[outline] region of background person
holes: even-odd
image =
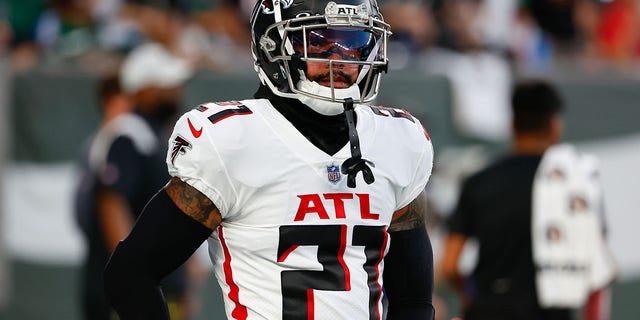
[[[547,307],[540,304],[536,279],[538,270],[533,251],[532,214],[534,179],[540,163],[546,151],[560,141],[563,125],[560,113],[563,107],[561,96],[552,85],[543,81],[531,81],[518,84],[514,89],[512,100],[514,140],[510,154],[470,177],[464,182],[456,210],[449,221],[449,235],[445,241],[442,269],[445,276],[456,290],[463,307],[464,318],[468,320],[481,319],[567,319],[572,319],[574,310],[568,307]],[[468,238],[476,238],[479,246],[478,260],[472,275],[467,280],[459,272],[458,265],[463,248]],[[592,298],[591,303],[600,303]],[[590,237],[600,237],[596,234]]]
[[[87,246],[87,255],[84,261],[82,269],[81,290],[82,312],[84,319],[111,319],[112,312],[105,295],[102,283],[102,273],[108,259],[109,252],[106,250],[104,240],[101,234],[96,208],[95,197],[99,189],[98,162],[104,159],[108,151],[109,141],[114,133],[113,127],[118,123],[118,118],[132,110],[130,101],[121,89],[118,75],[110,75],[101,80],[98,87],[99,103],[102,119],[99,129],[92,138],[88,149],[81,159],[81,168],[80,181],[76,190],[75,201],[75,209],[76,221],[85,238]]]
[[[188,64],[172,55],[160,45],[149,43],[139,47],[130,54],[124,62],[121,71],[120,82],[126,96],[116,95],[114,99],[130,99],[132,112],[121,113],[106,124],[95,138],[89,153],[89,183],[83,183],[83,190],[79,194],[79,216],[88,239],[90,268],[85,276],[85,286],[96,297],[103,295],[102,284],[102,272],[109,256],[119,241],[125,238],[145,204],[168,180],[164,158],[168,136],[168,124],[174,121],[180,100],[181,87],[190,76],[191,72]],[[162,285],[174,319],[185,319],[188,313],[187,303],[188,279],[185,267],[181,267],[162,281]],[[87,319],[108,318],[108,304],[100,305],[101,298],[95,298],[96,307],[87,307],[94,312]],[[110,116],[111,108],[105,115]]]

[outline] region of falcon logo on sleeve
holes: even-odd
[[[191,143],[179,135],[174,139],[171,155],[171,163],[175,165],[175,160],[178,155],[181,154],[185,154],[187,150],[188,149],[192,149],[192,147]]]

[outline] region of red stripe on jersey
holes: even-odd
[[[382,288],[379,278],[380,280],[380,276],[379,265],[380,263],[384,257],[384,252],[387,246],[388,238],[387,228],[385,226],[384,234],[384,238],[379,257],[380,257],[378,261],[377,261],[375,265],[376,277],[376,284],[378,287],[379,291],[378,297],[376,301],[376,305],[379,305],[382,297]],[[379,312],[379,307],[376,307],[377,317],[377,319],[381,319],[380,310]]]
[[[595,291],[590,294],[587,300],[587,302],[583,310],[583,316],[582,320],[605,320],[610,318],[610,311],[609,288],[602,288]]]
[[[338,259],[344,271],[345,275],[345,290],[349,292],[351,288],[350,283],[350,272],[344,260],[344,255],[346,248],[346,240],[347,226],[345,225],[341,225],[341,243],[340,250],[338,254]]]
[[[314,295],[313,290],[312,288],[308,288],[307,291],[307,302],[308,306],[307,310],[308,314],[308,320],[313,320],[314,318]]]
[[[225,280],[230,289],[228,297],[234,302],[235,306],[231,314],[234,319],[242,320],[246,319],[248,315],[246,307],[239,303],[239,288],[233,279],[233,275],[231,265],[231,256],[225,241],[223,234],[223,229],[220,225],[218,229],[220,241],[223,249],[225,259],[223,263],[223,267],[225,276]]]
[[[430,136],[427,131],[424,127],[423,125],[422,129],[423,127],[423,131],[425,135],[425,136],[429,142],[430,140]]]
[[[293,245],[287,249],[278,259],[278,262],[281,263],[285,261],[289,254],[295,250],[298,246],[299,245]]]

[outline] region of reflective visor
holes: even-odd
[[[308,57],[315,58],[326,58],[335,53],[339,54],[343,59],[355,61],[362,60],[366,60],[369,54],[375,45],[375,36],[371,32],[363,30],[348,30],[326,29],[314,29],[306,31],[306,44]],[[289,34],[290,39],[296,52],[303,54],[305,45],[302,31],[296,31]]]

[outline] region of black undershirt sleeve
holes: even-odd
[[[383,274],[384,289],[389,302],[387,320],[433,320],[435,311],[432,304],[433,282],[433,254],[431,244],[426,230],[423,226],[415,229],[393,232],[389,232],[391,240],[390,248],[384,260],[385,266]]]
[[[104,276],[105,291],[110,302],[119,315],[121,320],[164,319],[169,319],[167,307],[160,286],[160,280],[172,271],[184,263],[207,238],[212,231],[200,223],[184,214],[173,202],[163,189],[149,201],[131,232],[116,248],[105,269]]]

